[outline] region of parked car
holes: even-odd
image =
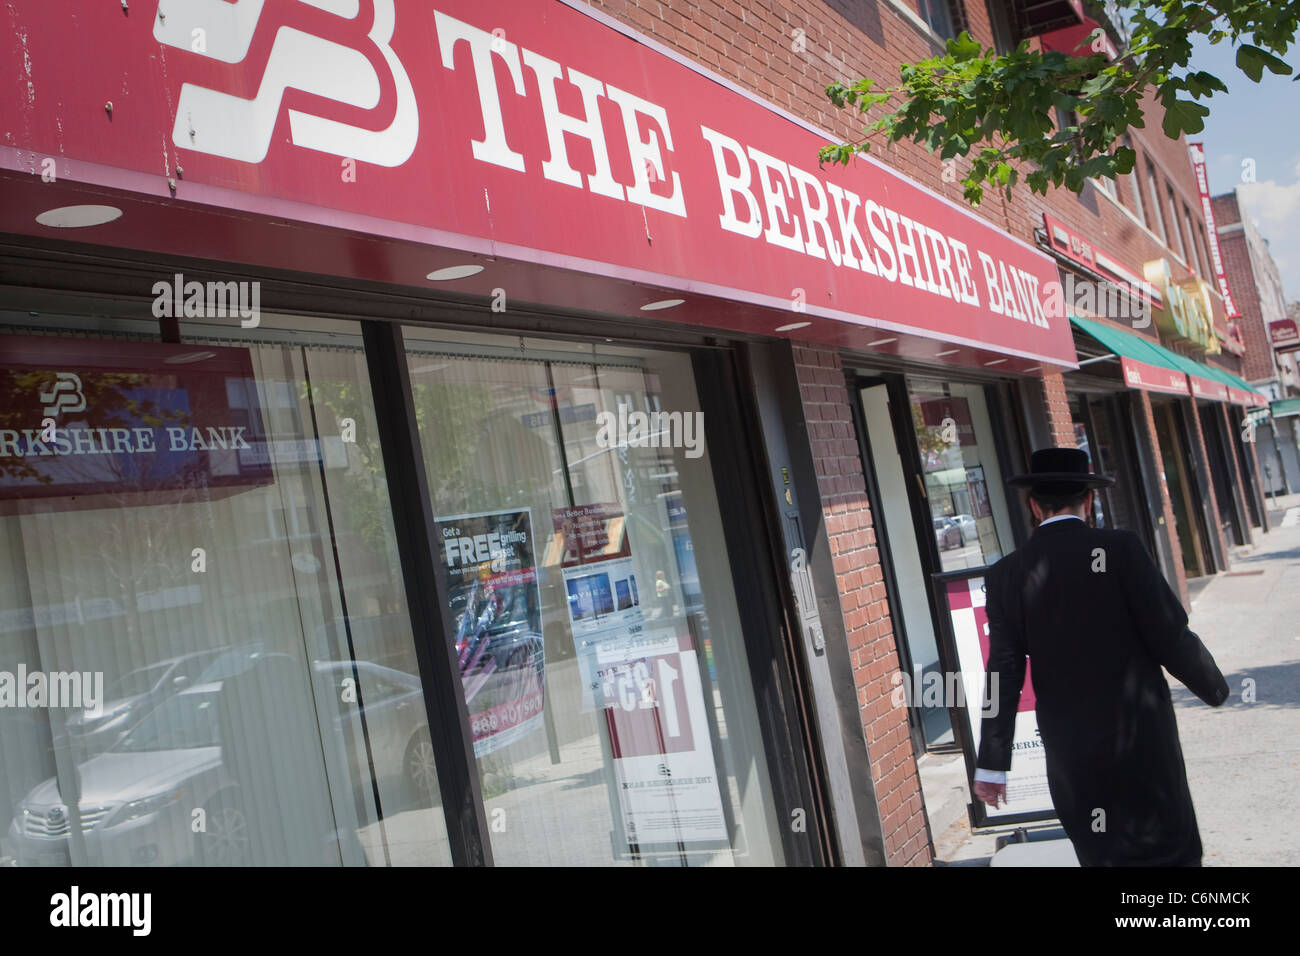
[[[933,522],[936,540],[940,550],[945,551],[961,547],[963,543],[960,526],[950,517],[934,517]]]
[[[965,514],[959,514],[953,516],[951,520],[957,525],[961,535],[961,542],[963,546],[969,544],[978,539],[979,534],[976,520],[973,516]]]
[[[107,687],[97,715],[85,710],[68,716],[65,727],[69,735],[79,741],[88,753],[105,750],[166,698],[190,685],[219,652],[208,650],[169,658],[125,674]]]
[[[100,865],[248,865],[252,832],[237,782],[223,762],[221,710],[223,681],[250,670],[266,654],[258,644],[224,650],[201,676],[215,674],[217,679],[197,682],[163,700],[105,752],[93,756],[77,767],[79,827],[90,863]],[[420,680],[413,675],[367,662],[316,661],[312,666],[318,702],[341,700],[337,690],[345,678],[359,675],[370,761],[388,810],[393,805],[396,786],[408,787],[423,804],[435,794],[436,784]],[[72,813],[60,791],[58,778],[51,778],[34,787],[18,805],[6,838],[18,865],[69,865]],[[343,747],[345,723],[362,713],[341,705],[335,713],[317,713],[312,718],[333,729],[326,746]],[[321,859],[292,861],[315,864],[327,859],[330,840],[348,840],[346,820],[340,820],[338,832],[322,835]],[[195,808],[203,808],[206,831],[192,833]],[[369,780],[356,781],[360,789],[370,792]]]

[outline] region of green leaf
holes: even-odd
[[[1290,72],[1290,67],[1276,57],[1255,45],[1243,44],[1237,48],[1236,57],[1236,64],[1252,81],[1257,83],[1261,81],[1264,68],[1267,66],[1272,72],[1286,74]],[[1274,64],[1280,64],[1282,69],[1278,70]]]
[[[963,31],[960,35],[947,41],[947,51],[956,61],[961,62],[978,58],[981,52],[979,43],[971,37],[968,32]]]
[[[1188,100],[1175,99],[1172,104],[1166,106],[1162,128],[1166,136],[1174,140],[1184,133],[1198,133],[1204,129],[1204,118],[1210,112],[1207,106]]]

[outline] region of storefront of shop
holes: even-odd
[[[1248,412],[1267,404],[1253,388],[1218,364],[1229,350],[1240,353],[1239,343],[1226,333],[1224,298],[1202,278],[1194,275],[1176,282],[1167,257],[1133,264],[1067,225],[1045,215],[1042,242],[1057,258],[1074,328],[1079,368],[1064,375],[1076,443],[1089,451],[1095,469],[1117,476],[1116,487],[1102,490],[1094,500],[1094,519],[1099,526],[1123,528],[1137,533],[1156,557],[1171,585],[1185,594],[1188,580],[1227,570],[1229,548],[1251,542],[1251,528],[1263,525],[1254,472],[1253,431]]]
[[[876,802],[844,576],[826,503],[825,441],[853,439],[852,422],[819,422],[793,339],[848,356],[879,487],[900,478],[883,464],[879,380],[901,397],[892,420],[916,429],[905,461],[927,499],[925,561],[942,568],[987,564],[1013,546],[1001,430],[1009,380],[1075,361],[1067,323],[1043,303],[1052,264],[1040,253],[877,163],[817,171],[818,132],[577,3],[511,11],[503,23],[453,0],[415,12],[378,0],[372,21],[320,8],[284,24],[233,6],[205,20],[183,5],[149,20],[124,11],[30,5],[9,44],[32,64],[30,85],[4,100],[0,160],[0,347],[6,396],[0,418],[2,709],[4,859],[24,864],[536,864],[747,865],[883,862],[893,854],[890,817]],[[911,666],[932,666],[920,636]]]

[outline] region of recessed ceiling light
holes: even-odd
[[[169,364],[189,364],[204,361],[216,357],[216,353],[211,351],[199,351],[185,353],[168,357],[164,359],[164,363]]]
[[[1035,371],[1041,369],[1041,365],[1037,365],[1028,367],[1021,371],[1028,372]]]
[[[676,307],[684,303],[685,299],[666,299],[648,303],[639,308],[643,311],[656,311]]]
[[[79,228],[101,225],[115,220],[122,216],[122,209],[105,205],[74,205],[47,210],[36,217],[36,221],[43,226],[59,228]]]
[[[775,329],[776,332],[787,332],[804,328],[809,327],[812,322],[805,321],[783,325]]]
[[[892,343],[897,341],[897,337],[891,337],[878,340],[874,342],[868,343],[868,347],[878,346]]]
[[[990,366],[1003,363],[1008,360],[1005,358],[1001,358],[999,359],[993,360],[983,363],[987,366]]]
[[[955,354],[961,350],[957,349],[953,349],[951,350],[944,351],[936,354],[936,357],[944,357],[950,355]]]
[[[484,270],[483,265],[471,264],[460,265],[442,268],[428,274],[426,278],[432,281],[447,281],[460,279],[476,275]]]

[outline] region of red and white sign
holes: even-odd
[[[1300,329],[1295,320],[1289,318],[1270,322],[1268,326],[1269,338],[1274,349],[1283,352],[1300,349]]]
[[[1129,387],[1171,394],[1186,395],[1191,394],[1186,375],[1180,371],[1145,363],[1126,357],[1121,357],[1122,370],[1125,382]]]
[[[1193,397],[1217,401],[1229,401],[1229,389],[1226,383],[1217,380],[1189,374],[1187,378],[1190,384]]]
[[[948,581],[944,585],[966,703],[969,737],[977,754],[981,733],[987,664],[989,656],[989,639],[984,578],[980,576]],[[1025,678],[1018,704],[1013,735],[1013,752],[1011,766],[1007,774],[1007,803],[996,809],[982,807],[988,819],[1024,814],[1054,815],[1046,774],[1046,753],[1039,734],[1036,713],[1036,698],[1032,684],[1032,663],[1026,662]],[[994,696],[987,706],[997,703]]]
[[[74,234],[80,240],[423,286],[438,249],[478,258],[486,272],[449,287],[482,296],[501,285],[512,300],[541,294],[513,267],[525,263],[776,309],[789,321],[832,319],[807,333],[854,342],[852,329],[892,330],[1073,368],[1076,360],[1068,323],[1043,292],[1057,270],[1044,254],[871,159],[819,170],[816,153],[826,136],[581,4],[552,0],[497,6],[468,0],[287,2],[186,0],[121,5],[51,0],[11,9],[2,60],[25,67],[10,71],[0,101],[0,168],[51,180],[0,214],[0,230],[67,238],[68,232],[31,221],[61,200],[65,184],[110,189],[123,217]],[[285,241],[284,222],[346,231],[309,241]],[[716,309],[696,321],[743,322]],[[193,219],[197,207],[225,218]]]
[[[1115,257],[1097,247],[1089,240],[1050,215],[1044,213],[1044,227],[1051,247],[1069,259],[1109,279],[1126,292],[1149,303],[1158,309],[1164,308],[1161,294],[1141,276],[1122,266]]]
[[[568,599],[569,617],[583,690],[582,708],[600,710],[607,730],[622,827],[629,848],[644,851],[648,846],[727,843],[728,833],[710,735],[697,652],[688,629],[671,619],[644,615],[625,515],[618,504],[599,503],[552,509],[554,532],[545,563],[559,565]]]
[[[1238,318],[1240,314],[1236,307],[1230,291],[1218,241],[1204,157],[1204,152],[1201,143],[1189,143],[1188,148],[1191,162],[1195,173],[1209,248],[1226,316],[1230,319]]]

